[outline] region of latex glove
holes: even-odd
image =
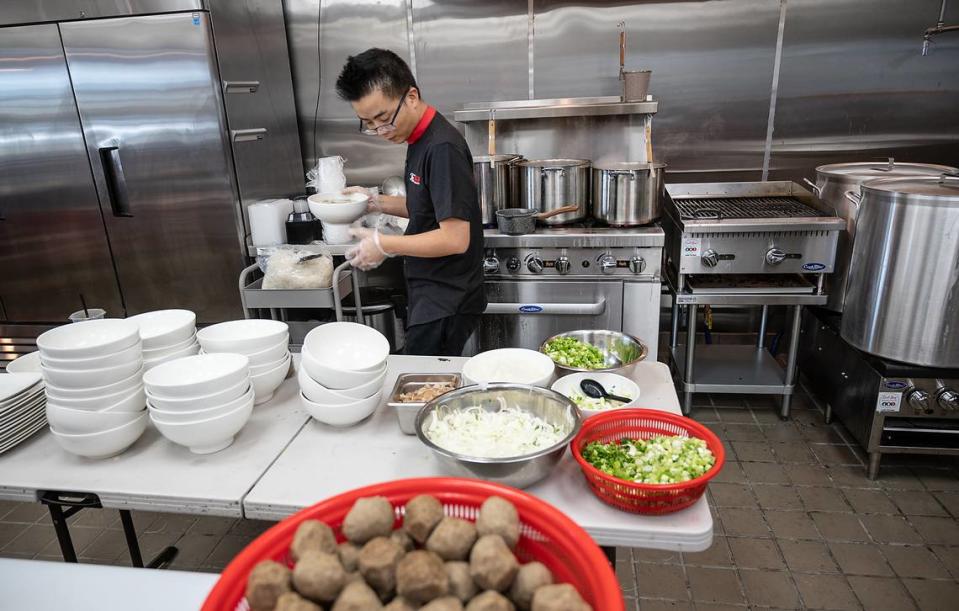
[[[379,194],[378,189],[373,189],[357,186],[351,186],[342,191],[343,194],[356,193],[360,193],[369,197],[366,213],[369,214],[378,213],[382,213],[382,208],[379,202]]]
[[[359,227],[350,229],[351,236],[359,240],[359,244],[350,249],[345,256],[351,261],[354,267],[364,271],[372,270],[381,265],[384,260],[393,256],[385,251],[380,244],[380,235],[378,230]]]

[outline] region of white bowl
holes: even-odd
[[[58,369],[42,365],[42,374],[46,383],[61,388],[83,389],[88,388],[96,388],[110,385],[126,379],[133,375],[143,367],[143,362],[140,358],[118,365],[96,369],[82,370],[76,370]]]
[[[369,197],[362,193],[324,193],[311,195],[308,199],[309,210],[317,218],[327,223],[348,224],[358,219],[366,214]]]
[[[251,375],[251,381],[255,395],[255,404],[258,405],[267,401],[273,397],[275,391],[283,382],[286,378],[289,370],[292,357],[288,356],[284,361],[272,369],[262,373]]]
[[[80,399],[101,398],[105,396],[123,393],[142,385],[143,370],[141,368],[132,375],[124,379],[112,384],[95,387],[81,388],[69,388],[47,383],[45,387],[46,392],[49,397],[54,397],[72,399]]]
[[[88,398],[68,398],[51,396],[48,392],[47,401],[62,407],[79,411],[104,412],[108,411],[119,412],[132,412],[144,409],[146,398],[143,386],[141,384],[134,388],[124,390],[118,393]]]
[[[146,393],[147,400],[154,407],[166,411],[196,411],[228,403],[244,395],[251,385],[249,377],[245,377],[240,382],[226,389],[207,395],[184,398],[175,398],[161,397]]]
[[[303,393],[299,393],[300,400],[312,417],[318,421],[333,426],[348,426],[358,423],[370,416],[380,404],[382,390],[368,398],[346,403],[327,404],[317,403],[306,398]]]
[[[187,347],[198,344],[195,331],[191,336],[180,342],[162,348],[152,349],[143,348],[143,358],[153,360],[163,358],[181,351]]]
[[[62,433],[51,426],[51,432],[64,450],[77,455],[98,459],[114,456],[124,451],[130,446],[142,435],[146,428],[148,420],[148,415],[145,410],[139,417],[132,421],[112,429],[94,433],[79,435]]]
[[[243,353],[250,361],[251,368],[262,366],[268,364],[275,364],[280,360],[286,357],[289,353],[289,348],[288,337],[282,341],[271,347],[259,351],[248,353]]]
[[[182,357],[159,365],[144,374],[144,383],[148,394],[164,398],[188,398],[207,395],[232,387],[248,377],[249,373],[248,359],[244,355],[227,353],[217,353]]]
[[[38,351],[22,355],[7,364],[6,373],[23,373],[34,372],[39,373],[41,370],[40,357],[40,353]]]
[[[607,393],[621,396],[632,399],[629,403],[624,404],[613,401],[607,401],[611,406],[604,409],[589,409],[577,405],[585,418],[615,409],[627,407],[637,407],[640,394],[640,388],[634,381],[624,376],[607,372],[580,372],[561,377],[551,385],[551,389],[571,399],[575,395],[586,396],[580,387],[582,379],[592,379],[598,382],[605,388]]]
[[[333,390],[326,387],[310,377],[305,368],[300,367],[297,376],[299,386],[306,398],[312,401],[325,404],[341,402],[350,402],[361,399],[367,398],[382,390],[383,382],[387,373],[385,368],[381,374],[369,382],[360,386],[348,389]]]
[[[162,435],[174,443],[188,447],[190,451],[199,454],[207,454],[217,452],[231,445],[234,437],[243,427],[249,419],[252,413],[254,402],[254,397],[250,396],[239,408],[216,417],[188,422],[169,422],[151,413],[150,418]]]
[[[389,342],[383,334],[370,327],[350,322],[332,322],[315,327],[306,336],[303,343],[302,351],[310,354],[317,363],[330,369],[349,372],[364,371],[377,371],[389,355]]]
[[[227,352],[246,354],[267,349],[288,338],[288,325],[284,322],[262,319],[247,319],[223,322],[205,328],[198,331],[197,338],[202,348],[208,353]]]
[[[200,348],[198,343],[193,343],[193,344],[181,349],[176,352],[163,357],[151,359],[144,359],[144,370],[145,372],[161,364],[177,359],[198,354]]]
[[[129,423],[142,416],[143,409],[136,412],[118,411],[110,411],[102,412],[72,409],[48,402],[44,408],[49,424],[61,433],[81,435],[95,433],[112,429]]]
[[[42,356],[66,359],[78,359],[95,357],[119,351],[139,342],[139,329],[136,323],[121,319],[101,319],[78,322],[54,328],[40,335],[37,339],[37,345]]]
[[[105,353],[95,357],[79,359],[69,359],[57,358],[44,355],[40,356],[42,366],[62,370],[91,370],[118,366],[139,360],[142,356],[141,344],[137,342],[131,346],[112,353]]]
[[[126,319],[136,323],[145,349],[157,349],[177,344],[187,339],[195,333],[196,315],[191,311],[179,309],[172,309],[147,312],[133,316]]]
[[[379,370],[360,372],[349,372],[326,367],[316,362],[310,353],[303,351],[301,355],[301,365],[313,379],[330,389],[337,390],[350,389],[367,384],[378,377],[386,370],[387,364],[384,362]]]
[[[290,360],[291,355],[288,350],[286,353],[277,359],[271,362],[256,366],[250,366],[250,372],[251,376],[259,375],[274,369],[284,362]]]
[[[152,416],[168,423],[186,423],[206,420],[227,414],[245,405],[253,395],[253,388],[248,386],[246,391],[239,397],[225,403],[198,410],[186,411],[167,411],[159,409],[148,402],[148,408]]]
[[[553,378],[555,368],[552,359],[538,351],[518,348],[505,348],[483,352],[469,359],[464,365],[462,373],[466,385],[498,382],[524,384],[547,387]]]

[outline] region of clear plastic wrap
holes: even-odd
[[[264,272],[263,289],[323,289],[330,288],[332,284],[333,260],[327,255],[323,255],[316,258],[300,262],[303,257],[311,256],[312,253],[286,245],[273,248],[259,248],[257,260],[260,268]]]
[[[318,158],[316,166],[308,171],[306,175],[307,181],[307,187],[315,188],[317,193],[336,193],[342,191],[346,186],[346,181],[343,169],[346,160],[343,157],[337,156]]]

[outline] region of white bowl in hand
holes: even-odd
[[[327,193],[311,195],[308,199],[309,210],[315,217],[326,223],[343,224],[349,224],[366,214],[369,198],[366,194],[353,192],[355,193]]]
[[[148,413],[144,411],[135,420],[114,428],[98,432],[86,434],[69,434],[61,432],[51,426],[51,432],[58,443],[68,452],[89,458],[99,459],[114,456],[126,450],[142,435],[146,428],[148,420]]]
[[[208,395],[235,386],[249,376],[248,358],[244,355],[228,353],[187,356],[163,363],[146,372],[143,379],[148,394],[163,398],[187,398]]]
[[[150,418],[162,435],[174,443],[188,447],[192,453],[207,454],[222,450],[232,444],[235,436],[246,424],[252,413],[254,402],[254,398],[249,392],[246,400],[241,406],[230,412],[211,418],[186,422],[170,422],[164,420],[154,412],[150,412]]]

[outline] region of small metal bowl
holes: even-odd
[[[519,488],[530,486],[547,476],[561,459],[567,447],[581,427],[581,415],[577,407],[566,397],[552,390],[526,385],[500,383],[468,386],[446,393],[426,404],[417,414],[415,425],[416,434],[422,443],[431,449],[447,470],[458,476],[477,478]],[[438,410],[447,411],[479,406],[488,411],[499,411],[502,398],[510,407],[517,406],[566,431],[564,437],[553,445],[531,454],[509,457],[492,458],[467,456],[440,447],[427,437],[425,430]]]
[[[648,353],[648,348],[642,341],[630,335],[620,332],[608,330],[578,330],[561,333],[553,336],[544,341],[539,350],[546,355],[546,345],[552,340],[563,337],[571,337],[578,340],[596,347],[604,354],[605,367],[597,369],[576,368],[560,364],[554,360],[555,365],[559,376],[582,372],[607,372],[616,373],[629,377],[635,368],[635,364],[645,359]]]

